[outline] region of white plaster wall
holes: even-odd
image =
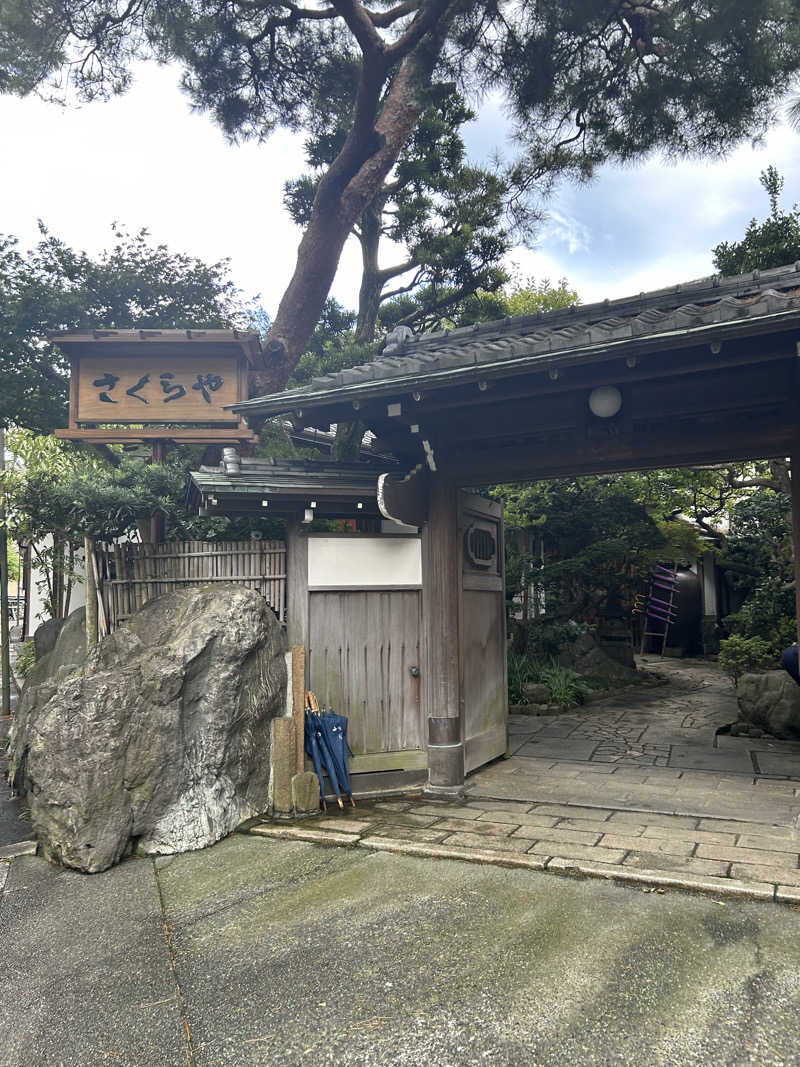
[[[29,629],[31,633],[43,622],[51,617],[45,606],[46,586],[43,572],[37,568],[35,557],[32,553],[31,572],[31,600],[29,618]],[[85,605],[85,570],[83,554],[82,550],[75,554],[74,569],[77,576],[73,581],[70,598],[69,613]],[[52,540],[48,537],[41,545],[48,547],[52,544]]]
[[[420,587],[422,583],[421,564],[421,540],[417,537],[337,537],[313,536],[308,538],[308,586],[312,589],[403,587],[412,588]]]

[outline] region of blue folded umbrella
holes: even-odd
[[[346,717],[339,715],[330,710],[319,716],[320,729],[327,751],[330,755],[338,782],[341,786],[342,791],[354,806],[349,767],[348,754],[352,755],[347,738],[347,729],[348,721]]]
[[[305,717],[305,749],[311,759],[320,784],[320,802],[323,810],[327,810],[325,795],[324,775],[326,774],[337,797],[338,805],[342,807],[341,790],[337,773],[338,767],[337,759],[332,750],[328,732],[323,725],[325,715],[307,709]]]

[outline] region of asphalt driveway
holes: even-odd
[[[0,904],[3,995],[0,1011],[0,1063],[12,1067],[120,1065],[381,1064],[403,1065],[524,1064],[797,1064],[800,1044],[800,915],[788,906],[730,901],[512,870],[236,835],[204,852],[157,860],[133,859],[102,875],[86,876],[58,869],[33,856],[0,865],[0,884],[8,873]]]

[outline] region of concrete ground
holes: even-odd
[[[29,850],[33,839],[33,834],[20,798],[14,795],[8,783],[8,763],[6,753],[6,741],[12,718],[0,715],[0,858]],[[11,692],[11,711],[15,711],[19,698],[19,693],[15,678],[12,673]],[[12,640],[10,650],[13,667],[19,648],[19,641]]]
[[[35,856],[0,864],[0,884],[9,873],[0,901],[0,932],[4,985],[0,1011],[0,1063],[5,1067],[147,1067],[284,1064],[401,1065],[618,1065],[797,1064],[800,1045],[800,914],[791,908],[642,889],[515,870],[236,835],[212,849],[178,857],[130,860],[102,875],[85,876],[56,869]]]

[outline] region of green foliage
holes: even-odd
[[[565,707],[575,704],[583,704],[585,697],[592,693],[593,687],[589,680],[574,670],[560,666],[557,662],[553,661],[540,669],[540,681],[548,687],[551,702]]]
[[[534,581],[545,590],[548,616],[594,622],[600,614],[618,615],[630,601],[652,562],[663,557],[668,542],[658,525],[641,504],[612,476],[556,480],[524,486],[515,485],[499,486],[492,493],[505,499],[505,512],[510,542],[514,528],[524,531],[534,530],[544,538],[545,562],[531,558],[528,572],[522,571],[523,581]]]
[[[526,652],[520,653],[509,648],[507,656],[508,700],[511,705],[520,705],[529,703],[524,691],[525,685],[539,682],[541,663],[530,653]]]
[[[229,277],[227,260],[210,265],[189,256],[171,252],[163,245],[151,245],[146,229],[132,235],[114,226],[114,246],[94,259],[84,252],[72,250],[42,227],[40,242],[28,253],[20,252],[16,238],[0,235],[0,375],[4,384],[0,399],[0,423],[46,432],[67,422],[68,364],[60,350],[46,340],[49,331],[90,328],[159,328],[246,327],[257,315],[257,308],[244,302]]]
[[[750,594],[738,611],[724,618],[724,624],[733,635],[748,639],[762,639],[772,651],[773,656],[777,656],[796,639],[794,590],[779,577],[769,574],[760,578]]]
[[[578,295],[563,278],[554,286],[547,277],[537,281],[533,276],[526,278],[515,277],[493,290],[479,289],[465,295],[453,289],[439,291],[440,304],[436,306],[437,293],[428,293],[424,288],[389,301],[381,307],[379,318],[382,326],[387,330],[400,323],[419,322],[438,328],[452,328],[492,321],[515,315],[525,315],[562,309],[580,304]]]
[[[497,93],[514,121],[519,156],[499,175],[465,166],[449,190],[446,177],[451,160],[443,153],[442,186],[433,214],[417,195],[396,221],[425,252],[421,263],[450,261],[440,278],[432,277],[426,289],[464,288],[452,271],[463,270],[472,289],[478,273],[489,273],[481,286],[489,292],[503,284],[498,269],[502,232],[485,225],[484,209],[499,199],[521,225],[559,176],[586,178],[605,161],[632,162],[660,149],[672,155],[717,155],[769,128],[776,105],[800,72],[800,25],[794,0],[687,0],[636,4],[630,0],[486,0],[385,4],[319,4],[314,0],[47,0],[7,0],[0,8],[0,90],[22,94],[46,90],[60,100],[102,98],[128,89],[137,61],[148,59],[180,67],[183,87],[194,107],[211,115],[230,139],[265,138],[278,127],[305,131],[313,143],[310,158],[323,160],[311,238],[340,248],[356,213],[364,214],[400,164],[399,154],[441,89],[453,89],[468,102]],[[301,260],[292,281],[292,304],[304,313],[283,315],[290,350],[280,381],[304,351],[310,326],[330,289],[335,265],[310,258]],[[448,136],[447,128],[426,130],[420,127],[429,144]],[[497,186],[498,181],[515,191],[509,199]]]
[[[567,0],[559,3],[484,1],[422,8],[428,24],[422,36],[440,81],[454,81],[467,93],[503,90],[525,140],[524,160],[533,175],[546,163],[583,170],[604,158],[632,159],[662,145],[672,152],[718,152],[765,129],[777,99],[790,86],[798,67],[796,6],[789,0],[692,0],[668,5],[621,3],[616,0]],[[107,0],[39,0],[28,3],[4,3],[0,39],[0,87],[23,95],[49,83],[52,93],[90,98],[125,91],[131,84],[131,67],[141,57],[175,61],[184,69],[184,86],[194,106],[210,113],[230,137],[264,137],[277,127],[312,128],[315,104],[329,93],[342,94],[362,68],[361,50],[348,28],[356,23],[347,6],[325,9],[302,0],[290,7],[277,1],[219,3],[215,0],[153,0],[149,3],[109,4]],[[399,42],[415,12],[410,18],[393,18],[383,36],[387,45]]]
[[[560,666],[555,658],[544,659],[530,650],[520,653],[508,650],[508,682],[509,704],[528,704],[525,688],[527,684],[538,683],[547,686],[550,703],[566,707],[576,704],[582,704],[587,696],[594,690],[589,680],[574,670]]]
[[[760,174],[760,181],[768,195],[770,203],[770,215],[762,223],[752,218],[742,241],[722,242],[713,250],[715,267],[722,275],[734,275],[777,267],[800,260],[800,211],[796,205],[788,212],[779,209],[779,200],[784,184],[784,179],[774,166],[770,166]]]
[[[17,656],[15,668],[16,672],[24,679],[26,680],[36,661],[35,643],[31,640],[23,643]]]
[[[722,669],[733,678],[735,684],[742,674],[762,671],[778,665],[774,652],[767,641],[755,636],[747,637],[736,634],[721,642],[718,661]]]
[[[365,341],[373,338],[381,304],[388,299],[401,300],[380,316],[383,327],[403,324],[429,328],[453,306],[477,290],[494,291],[508,279],[500,261],[510,247],[510,236],[504,221],[511,186],[499,170],[468,165],[460,127],[476,117],[452,84],[433,84],[426,93],[428,103],[399,156],[397,164],[354,230],[362,246],[364,268],[356,337]],[[340,78],[334,79],[333,61],[326,66],[325,95],[316,101],[310,120],[313,128],[306,142],[306,158],[312,172],[286,184],[284,203],[297,224],[308,225],[321,175],[331,165],[343,146],[357,88],[357,73],[349,57],[339,57]],[[380,245],[391,243],[396,264],[378,267]],[[401,299],[410,290],[415,294],[410,300]],[[336,81],[335,92],[328,79]]]
[[[101,541],[134,535],[157,510],[164,514],[166,540],[245,540],[254,529],[267,537],[280,537],[284,528],[278,520],[244,517],[200,517],[186,506],[186,490],[189,470],[198,466],[198,456],[193,450],[175,449],[164,463],[154,464],[142,456],[117,452],[117,467],[90,451],[83,451],[50,437],[41,437],[17,429],[8,434],[8,447],[20,459],[7,473],[11,533],[19,541],[37,545],[38,563],[49,562],[40,555],[48,550],[39,544],[49,537],[76,550],[87,535]]]

